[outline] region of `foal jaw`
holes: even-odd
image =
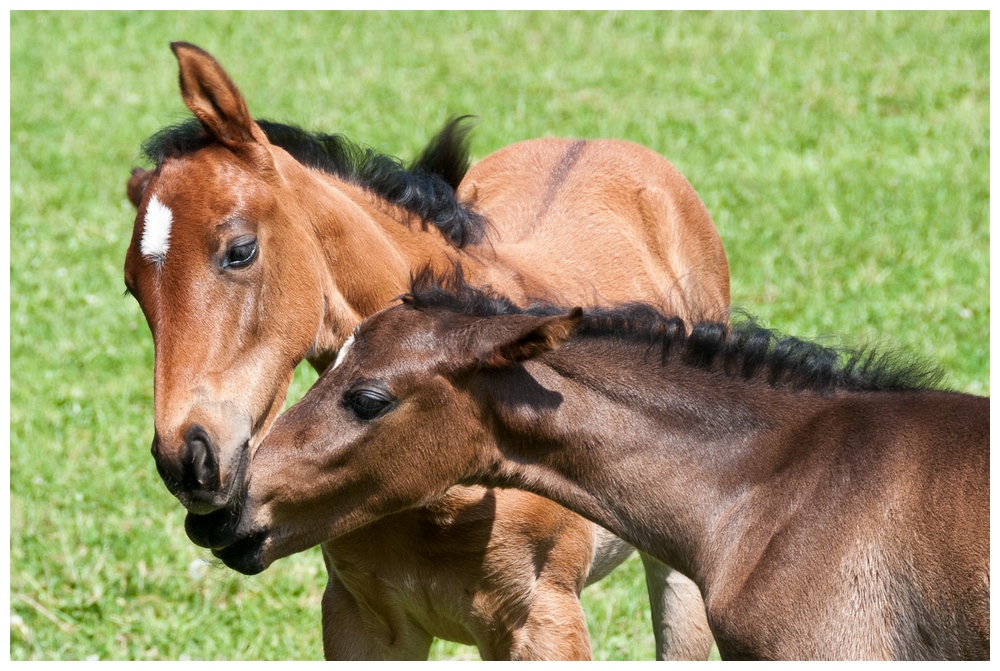
[[[263,562],[264,544],[268,536],[266,532],[260,531],[247,533],[239,530],[242,519],[239,514],[229,509],[222,509],[206,515],[189,514],[185,521],[185,530],[190,540],[197,545],[211,550],[213,555],[222,561],[229,567],[246,575],[254,575],[261,572],[268,567],[271,562]]]

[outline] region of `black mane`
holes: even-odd
[[[781,334],[758,324],[753,317],[741,315],[733,325],[712,321],[692,323],[690,330],[680,317],[665,315],[649,304],[629,303],[611,308],[586,308],[575,335],[587,338],[617,338],[659,347],[663,364],[672,356],[679,356],[685,364],[705,369],[716,369],[748,379],[762,377],[773,386],[786,386],[823,392],[839,389],[855,391],[880,391],[937,388],[943,372],[935,366],[906,358],[899,353],[870,347],[856,349],[827,347]],[[428,269],[411,278],[411,292],[402,297],[403,302],[419,310],[441,309],[466,315],[487,317],[508,314],[526,314],[545,316],[565,313],[570,308],[538,302],[521,309],[507,297],[489,290],[476,289],[466,284],[457,265],[452,275],[443,278],[434,276]]]
[[[429,221],[458,247],[482,241],[486,222],[481,215],[457,199],[455,191],[470,166],[467,117],[457,117],[450,120],[413,163],[406,167],[399,159],[357,144],[339,134],[310,133],[294,126],[262,120],[257,121],[271,143],[281,147],[302,164],[363,187],[418,217],[425,227]],[[214,143],[214,139],[195,117],[161,130],[146,140],[142,146],[143,155],[158,167],[168,158],[188,155]]]

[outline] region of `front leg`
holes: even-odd
[[[639,552],[645,571],[656,646],[656,656],[658,660],[707,660],[714,639],[708,625],[703,599],[697,587],[691,580],[647,554]]]
[[[586,620],[577,591],[561,582],[550,583],[543,579],[536,582],[532,589],[515,594],[505,594],[500,591],[480,594],[481,605],[492,604],[489,608],[491,615],[475,621],[472,628],[483,660],[538,661],[586,661],[591,659],[591,648]]]
[[[549,589],[540,584],[535,597],[535,604],[524,627],[523,644],[510,655],[512,660],[590,660],[592,655],[586,619],[577,593],[557,586]]]
[[[392,604],[387,604],[382,613],[375,609],[363,607],[342,583],[327,556],[327,550],[324,545],[323,551],[329,574],[327,586],[322,599],[322,624],[324,655],[327,660],[426,660],[433,640],[432,636],[405,617],[398,617]]]

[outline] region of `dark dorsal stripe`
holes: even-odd
[[[455,190],[470,167],[467,117],[457,117],[449,121],[408,168],[398,159],[353,142],[343,135],[307,132],[295,126],[262,120],[257,121],[271,142],[285,150],[302,164],[363,187],[418,218],[425,229],[428,224],[434,225],[457,247],[480,242],[484,237],[485,219],[468,205],[458,201]],[[142,143],[143,154],[158,167],[167,159],[191,154],[213,143],[213,139],[197,119],[192,118],[163,129]]]
[[[576,163],[586,144],[585,140],[577,140],[569,146],[554,167],[550,175],[542,202],[534,216],[533,228],[537,225],[548,212],[556,197]]]
[[[608,308],[587,308],[574,337],[589,338],[613,338],[659,348],[661,363],[676,355],[686,365],[749,379],[763,379],[773,386],[783,386],[825,392],[839,389],[854,391],[881,391],[937,388],[943,372],[933,365],[876,347],[833,348],[781,334],[775,330],[764,328],[750,315],[738,314],[733,325],[710,321],[695,322],[689,330],[681,318],[663,314],[650,304],[630,303]],[[444,310],[460,314],[485,317],[508,314],[526,314],[545,316],[564,313],[570,308],[539,302],[522,309],[504,295],[468,286],[457,265],[452,274],[442,277],[425,268],[411,279],[411,292],[402,298],[403,302],[419,310]]]

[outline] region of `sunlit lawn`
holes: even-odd
[[[943,365],[950,386],[975,393],[989,394],[989,17],[987,13],[624,13],[620,14],[372,13],[11,13],[11,152],[10,653],[12,659],[321,659],[319,601],[326,574],[316,549],[284,560],[258,577],[246,578],[213,564],[184,535],[182,509],[160,483],[148,451],[152,432],[152,344],[136,302],[122,297],[121,268],[134,214],[123,188],[144,137],[187,115],[177,91],[177,70],[167,42],[184,38],[217,55],[243,90],[255,115],[339,133],[408,159],[452,113],[478,114],[473,150],[477,158],[517,140],[546,135],[625,138],[652,147],[673,161],[698,190],[720,230],[730,261],[734,302],[788,333],[808,337],[843,334],[849,342],[877,338]],[[597,659],[651,659],[653,646],[641,565],[634,559],[583,595]],[[471,648],[438,642],[434,657],[477,657]],[[295,393],[302,394],[313,377],[301,370]]]

